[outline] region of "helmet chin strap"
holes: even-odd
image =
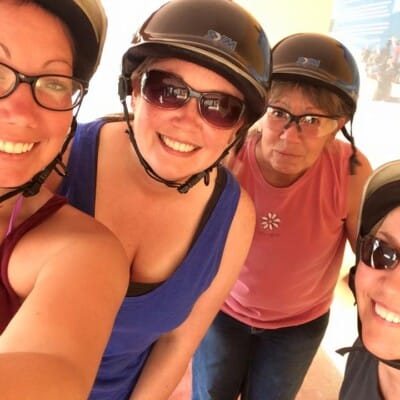
[[[361,164],[357,158],[357,149],[355,145],[354,138],[352,134],[352,119],[350,122],[350,133],[349,133],[344,125],[341,129],[343,136],[350,142],[352,149],[352,154],[350,157],[349,162],[350,174],[353,175],[355,174],[355,167]]]
[[[155,180],[169,187],[176,188],[181,193],[186,193],[202,179],[204,180],[204,184],[208,185],[210,181],[210,173],[214,168],[219,166],[223,158],[228,154],[230,150],[237,142],[240,138],[239,134],[232,143],[227,147],[216,161],[205,170],[189,177],[185,182],[181,183],[176,181],[166,180],[156,173],[144,158],[141,153],[137,145],[132,126],[130,122],[129,113],[125,98],[121,98],[121,102],[123,106],[124,114],[127,124],[127,128],[126,132],[128,135],[135,151],[141,164],[148,175]]]
[[[62,147],[61,150],[53,160],[42,170],[35,175],[33,177],[31,180],[19,186],[15,187],[9,192],[5,193],[4,195],[0,196],[0,203],[4,202],[10,198],[19,194],[20,192],[25,197],[35,196],[39,191],[42,185],[54,169],[59,175],[64,177],[66,174],[66,167],[62,160],[62,157],[68,146],[75,132],[77,124],[76,120],[76,116],[74,116],[71,125],[70,130]]]

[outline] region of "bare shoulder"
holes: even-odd
[[[254,233],[256,220],[256,216],[254,204],[248,193],[241,187],[239,202],[228,236],[225,246],[223,261],[221,264],[220,271],[222,274],[226,270],[229,274],[233,273],[235,276],[241,267],[249,250]]]
[[[70,246],[80,253],[79,257],[91,257],[92,259],[99,260],[102,265],[104,260],[114,259],[114,265],[120,265],[125,266],[125,253],[121,243],[111,231],[104,225],[92,217],[69,205],[65,205],[52,219],[51,217],[43,227],[48,232],[54,232],[54,236],[61,238],[60,243],[55,243],[56,247],[60,245],[65,248]],[[64,243],[62,246],[61,239]]]
[[[111,135],[113,136],[117,134],[118,135],[119,135],[127,130],[127,125],[125,121],[121,120],[107,120],[105,124],[101,127],[101,133],[102,137]]]
[[[255,220],[255,207],[253,201],[250,196],[245,189],[241,187],[241,191],[236,218],[240,219],[248,225],[250,230],[254,230]]]
[[[97,221],[66,204],[41,224],[24,235],[13,252],[9,267],[10,282],[15,291],[24,301],[0,337],[0,351],[30,355],[39,354],[71,366],[81,377],[88,393],[92,383],[116,316],[125,295],[129,280],[129,264],[122,246],[112,233]]]
[[[110,284],[117,292],[126,285],[128,279],[129,267],[126,255],[121,243],[109,229],[93,218],[69,205],[65,205],[59,210],[23,237],[13,254],[12,263],[10,263],[10,273],[18,293],[23,297],[29,293],[42,269],[47,268],[61,269],[68,268],[70,273],[74,273],[77,277],[90,275],[93,284],[112,277]],[[31,274],[27,275],[21,271],[27,258],[31,260]]]

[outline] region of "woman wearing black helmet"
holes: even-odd
[[[366,184],[362,200],[358,228],[356,263],[350,275],[350,286],[355,294],[358,312],[358,325],[359,337],[353,347],[339,350],[340,353],[350,352],[346,367],[344,379],[339,396],[339,400],[392,400],[400,398],[400,271],[398,267],[400,254],[400,161],[396,160],[385,164],[375,170]]]
[[[76,112],[87,89],[88,81],[96,68],[102,49],[106,26],[102,6],[96,1],[6,0],[0,2],[0,230],[1,234],[0,257],[0,394],[1,400],[16,399],[86,399],[91,387],[115,317],[126,290],[128,277],[128,263],[122,246],[109,231],[93,219],[66,204],[66,199],[41,186],[52,169],[62,170],[60,151],[74,130]],[[90,53],[86,48],[86,44],[92,47]]]
[[[123,58],[119,90],[126,115],[116,121],[102,119],[79,126],[69,156],[68,166],[69,174],[62,183],[61,192],[67,195],[71,203],[105,223],[121,240],[131,261],[131,285],[119,314],[92,392],[91,399],[166,399],[180,380],[195,349],[236,279],[250,244],[254,229],[254,210],[251,201],[227,170],[219,164],[227,152],[265,111],[267,88],[270,76],[270,49],[264,32],[257,21],[241,7],[228,0],[173,0],[155,11],[139,29]],[[129,115],[126,102],[129,95],[134,118]]]
[[[328,322],[330,304],[343,257],[345,242],[349,240],[353,248],[356,240],[356,222],[363,183],[370,172],[369,163],[361,153],[356,151],[352,137],[345,128],[346,122],[351,121],[355,112],[359,86],[358,71],[352,55],[341,43],[325,35],[305,33],[288,36],[277,43],[272,50],[272,82],[267,111],[257,124],[257,132],[249,136],[238,154],[228,162],[239,181],[254,200],[257,216],[256,232],[247,258],[238,280],[196,353],[193,365],[195,399],[236,399],[239,393],[247,400],[270,399],[294,399],[323,336]],[[349,140],[350,144],[335,138],[340,129]]]

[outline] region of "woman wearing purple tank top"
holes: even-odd
[[[265,33],[256,19],[235,2],[227,0],[172,0],[154,12],[138,30],[122,61],[122,75],[118,87],[125,114],[117,121],[103,120],[81,126],[72,146],[68,163],[70,174],[64,181],[61,189],[74,205],[92,214],[113,231],[122,242],[131,261],[131,287],[118,315],[90,399],[167,399],[181,378],[195,349],[236,279],[248,250],[254,230],[254,210],[251,200],[220,162],[226,154],[246,133],[248,128],[265,112],[270,74],[270,49]]]
[[[0,275],[0,396],[2,400],[31,399],[86,399],[92,384],[113,323],[128,283],[128,263],[122,246],[111,232],[95,220],[66,204],[66,199],[49,191],[42,184],[53,169],[63,171],[60,162],[63,145],[73,133],[76,125],[73,110],[78,108],[87,90],[88,82],[96,68],[102,49],[106,26],[106,20],[99,1],[6,0],[0,2]]]

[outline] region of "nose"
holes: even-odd
[[[6,118],[10,123],[23,124],[32,124],[35,118],[35,113],[38,107],[33,97],[32,88],[30,84],[23,83],[19,85],[10,95],[4,98],[0,99],[0,112],[5,114]]]
[[[297,122],[293,120],[291,120],[282,128],[282,132],[280,134],[280,138],[291,142],[301,142],[301,129]]]

